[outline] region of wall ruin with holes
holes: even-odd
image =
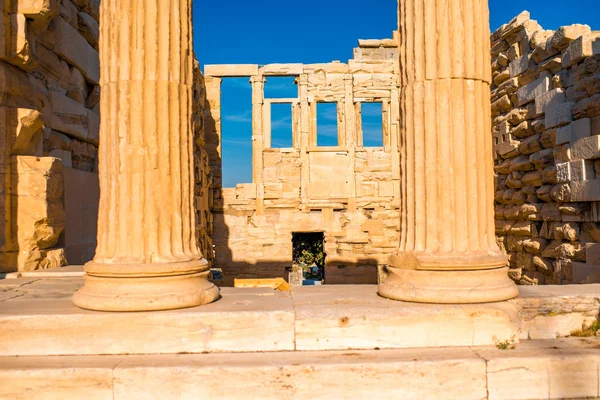
[[[231,285],[234,277],[285,277],[285,268],[292,265],[292,232],[324,232],[326,258],[325,283],[375,283],[377,279],[377,265],[385,264],[389,255],[396,249],[399,236],[399,187],[398,116],[399,108],[397,39],[380,40],[360,40],[353,59],[347,63],[335,62],[324,64],[220,65],[207,65],[205,69],[207,97],[206,110],[207,148],[215,179],[213,211],[214,223],[215,267],[223,268],[225,285]],[[220,88],[222,77],[249,77],[252,87],[252,148],[253,182],[240,184],[235,188],[222,188],[220,183],[221,153],[221,121]],[[292,104],[292,148],[272,148],[271,143],[271,105],[279,103]],[[364,147],[361,114],[362,103],[382,103],[382,147]],[[337,146],[324,147],[317,144],[317,103],[335,103],[337,111]],[[299,95],[291,99],[271,99],[264,96],[265,81],[280,76],[295,77]]]
[[[521,284],[600,283],[600,31],[593,32],[588,25],[565,26],[555,31],[545,30],[525,12],[492,34],[493,78],[492,99],[493,132],[496,179],[496,231],[500,243],[510,257],[510,277]]]

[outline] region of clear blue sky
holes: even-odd
[[[248,63],[257,64],[300,62],[304,63],[327,62],[338,60],[345,62],[352,57],[352,48],[356,47],[358,38],[388,38],[397,25],[397,0],[305,0],[301,1],[269,0],[256,1],[238,0],[204,1],[196,0],[194,4],[194,30],[196,54],[202,64]],[[234,187],[236,183],[251,182],[251,140],[250,87],[247,79],[226,79],[222,87],[223,143],[223,178],[225,187]],[[492,31],[525,9],[546,29],[555,29],[560,26],[576,23],[589,24],[594,30],[600,30],[600,0],[538,0],[534,1],[502,0],[489,0]],[[273,108],[273,147],[289,147],[291,142],[291,107],[278,106]],[[326,107],[318,112],[319,144],[333,144],[335,140],[335,112]],[[376,110],[369,109],[366,113],[364,124],[366,145],[377,145],[377,133],[380,128]],[[296,97],[295,89],[291,82],[283,80],[271,80],[267,85],[267,97]]]

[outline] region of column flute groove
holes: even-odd
[[[382,296],[400,300],[439,303],[475,303],[507,300],[518,295],[517,288],[507,275],[507,259],[496,244],[493,222],[493,182],[489,85],[491,78],[489,30],[487,0],[399,0],[400,60],[401,168],[403,195],[401,203],[401,235],[400,244],[380,282],[379,292]]]
[[[193,59],[191,18],[191,0],[106,0],[101,3],[100,43],[101,83],[102,92],[99,159],[100,199],[97,248],[94,260],[85,265],[85,284],[74,296],[73,301],[79,307],[96,310],[115,311],[138,311],[180,308],[205,304],[218,299],[219,291],[208,279],[208,264],[198,249],[195,226],[192,116]]]

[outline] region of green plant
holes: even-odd
[[[511,350],[516,348],[516,342],[515,337],[514,335],[509,339],[502,341],[500,341],[495,334],[492,338],[494,342],[496,347],[501,350],[506,350],[510,349]]]
[[[323,233],[297,233],[294,235],[293,248],[293,260],[295,264],[309,266],[315,265],[321,268],[324,266],[325,256],[323,249]]]
[[[597,333],[600,329],[600,323],[598,320],[593,322],[590,326],[583,326],[582,329],[581,329],[571,332],[570,336],[577,337],[589,337],[596,336]]]

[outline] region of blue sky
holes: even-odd
[[[312,63],[338,60],[345,62],[350,58],[359,38],[388,38],[397,25],[397,0],[305,0],[301,1],[269,0],[255,1],[239,0],[203,1],[195,0],[194,5],[194,28],[195,50],[201,64],[249,63],[254,64],[283,63]],[[222,90],[223,144],[223,182],[225,187],[234,187],[236,183],[251,182],[251,94],[248,79],[224,79]],[[490,0],[490,23],[492,31],[525,9],[546,29],[555,29],[560,26],[583,22],[600,31],[600,0],[543,0],[529,1],[507,0]],[[273,107],[273,147],[289,147],[291,143],[291,106],[282,105]],[[336,144],[336,110],[326,107],[318,112],[319,145]],[[365,145],[378,145],[381,128],[379,120],[380,109],[363,110]],[[266,85],[266,97],[297,97],[296,89],[291,81],[271,79]]]

